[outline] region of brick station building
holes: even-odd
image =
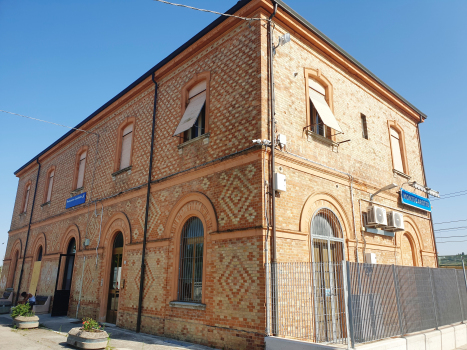
[[[363,221],[370,206],[369,195],[392,182],[401,186],[409,180],[426,185],[418,126],[427,117],[285,4],[277,0],[278,8],[273,19],[275,44],[284,33],[290,33],[292,41],[277,48],[274,59],[276,133],[285,136],[275,150],[275,172],[285,177],[287,190],[275,193],[276,256],[265,256],[266,236],[275,244],[264,213],[271,224],[271,148],[252,143],[254,139],[271,139],[270,86],[267,21],[219,18],[79,124],[76,129],[69,132],[15,172],[19,183],[0,285],[0,290],[35,291],[37,295],[52,296],[54,313],[82,317],[88,316],[133,330],[137,329],[142,257],[144,249],[144,287],[141,294],[141,331],[229,349],[263,348],[266,324],[266,259],[281,262],[320,261],[334,243],[340,244],[341,259],[362,261],[371,252],[377,263],[436,267],[436,252],[430,213],[401,204],[397,188],[375,196],[374,204],[403,214],[404,229],[391,236],[368,230]],[[271,0],[242,0],[228,12],[240,16],[268,19],[274,11]],[[313,241],[317,234],[336,238],[325,248],[326,239]],[[147,181],[153,155],[149,198]]]

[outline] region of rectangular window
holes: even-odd
[[[77,183],[76,187],[77,189],[83,187],[83,185],[85,169],[86,158],[87,152],[83,152],[80,156],[78,172]]]
[[[46,202],[49,202],[51,200],[51,196],[53,184],[54,178],[54,171],[52,171],[49,176],[48,187],[47,191],[47,195]]]
[[[368,133],[367,124],[367,120],[365,115],[361,114],[361,120],[362,136],[363,138],[368,139]]]
[[[398,132],[391,128],[390,130],[391,136],[391,146],[393,159],[393,163],[394,169],[400,172],[404,173],[404,171],[401,153],[400,138],[399,134]]]
[[[28,203],[30,191],[31,184],[30,186],[29,184],[26,190],[26,193],[24,202],[23,211],[21,212],[26,212],[27,210]]]
[[[129,124],[123,131],[122,140],[121,153],[120,166],[120,170],[121,170],[130,166],[131,160],[132,141],[133,131],[133,124]]]

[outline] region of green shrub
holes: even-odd
[[[29,302],[25,304],[19,304],[11,309],[11,314],[12,318],[17,318],[15,317],[22,316],[27,317],[34,316],[34,312],[31,309]]]
[[[97,321],[93,319],[88,317],[83,319],[83,324],[82,328],[86,331],[91,332],[101,331],[102,329],[102,328]]]

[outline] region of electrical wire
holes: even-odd
[[[435,232],[446,231],[453,231],[467,229],[467,226],[462,226],[458,227],[448,228],[443,229],[439,229],[435,230]]]
[[[450,241],[440,242],[436,242],[439,244],[448,243],[463,242],[467,242],[467,240],[463,240],[461,241]]]
[[[16,113],[3,110],[0,110],[0,112],[1,112],[22,117],[25,118],[33,120],[50,124],[66,128],[83,132],[90,134],[94,134],[97,135],[96,133],[81,129],[73,127],[70,127],[65,125],[52,122],[35,118],[23,115]]]
[[[237,16],[230,14],[223,13],[215,11],[198,8],[182,4],[179,4],[170,2],[163,0],[153,0],[155,1],[174,6],[182,7],[186,8],[203,12],[211,13],[219,15],[228,17],[232,17],[248,21],[259,20],[269,21],[269,19],[265,18],[252,18]]]
[[[434,201],[446,199],[453,198],[461,196],[463,196],[467,195],[467,193],[464,193],[460,194],[449,196],[448,197],[444,196],[441,198],[436,198],[430,200],[433,201]]]
[[[458,222],[467,221],[467,219],[462,219],[464,220],[457,220],[445,222],[435,223],[433,223],[437,225],[440,224],[444,224]]]
[[[462,238],[467,237],[467,235],[463,235],[459,236],[453,236],[441,237],[437,237],[437,239],[441,239],[454,238]]]

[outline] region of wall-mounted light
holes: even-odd
[[[381,192],[386,191],[392,189],[396,187],[398,187],[398,185],[394,183],[392,183],[380,189],[370,196],[370,201],[372,201],[374,196],[375,196]]]

